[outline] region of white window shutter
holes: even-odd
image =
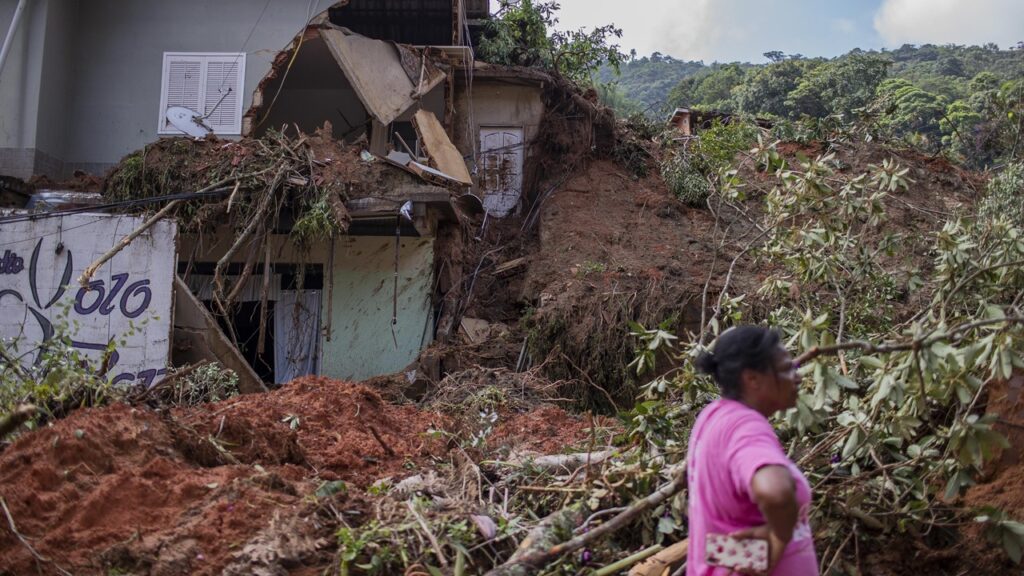
[[[203,122],[217,134],[241,134],[242,92],[244,83],[245,53],[164,53],[164,59],[159,130],[159,134],[181,134],[166,121],[166,109],[175,106],[185,107],[206,116]]]
[[[210,59],[207,64],[207,68],[204,107],[203,113],[206,118],[205,123],[219,133],[236,133],[240,132],[239,115],[241,105],[239,75],[239,63],[235,61],[218,61]]]

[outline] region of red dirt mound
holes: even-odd
[[[287,525],[285,540],[318,542],[311,560],[317,566],[330,561],[333,538],[331,526],[311,520],[311,493],[326,480],[341,479],[352,485],[339,509],[366,509],[361,489],[386,476],[400,477],[410,468],[427,465],[432,456],[442,456],[448,448],[425,434],[430,428],[444,426],[448,420],[437,413],[385,403],[377,392],[367,386],[308,376],[271,393],[242,396],[218,403],[163,412],[121,405],[77,411],[45,428],[27,433],[0,454],[0,493],[18,530],[46,561],[36,561],[27,547],[0,521],[0,574],[59,574],[57,566],[73,574],[107,574],[113,571],[155,575],[220,574],[231,564],[231,574],[255,573],[245,549],[259,550]],[[557,450],[571,441],[588,437],[588,423],[551,407],[508,418],[509,429],[497,433],[504,443],[522,445],[527,438],[546,436],[543,445]]]
[[[313,490],[320,481],[340,478],[360,487],[401,471],[406,462],[421,461],[441,444],[428,440],[423,433],[441,417],[408,407],[386,405],[375,391],[362,386],[320,378],[302,378],[272,393],[239,397],[220,403],[162,413],[120,405],[79,411],[47,428],[26,434],[0,455],[0,491],[19,530],[43,556],[75,574],[105,573],[111,566],[128,567],[155,574],[217,574],[228,562],[232,553],[260,531],[276,510],[301,505],[300,494]],[[0,532],[0,573],[34,574],[37,562],[10,531]],[[52,565],[38,563],[43,573],[57,572]]]
[[[371,484],[379,478],[400,472],[407,461],[415,461],[439,452],[441,445],[424,435],[429,429],[441,427],[445,419],[441,416],[412,407],[386,404],[379,394],[370,388],[320,377],[303,377],[270,394],[246,395],[215,404],[175,411],[176,418],[203,436],[219,434],[226,449],[241,462],[264,465],[291,464],[307,465],[325,479],[343,479],[362,487]]]

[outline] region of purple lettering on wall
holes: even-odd
[[[167,372],[167,368],[153,369],[141,370],[137,373],[125,372],[117,375],[111,381],[111,385],[126,384],[134,382],[138,385],[144,388],[148,388],[152,386],[156,377],[165,375]]]
[[[0,259],[0,274],[19,274],[24,268],[24,259],[11,250],[5,250],[3,255]]]
[[[81,315],[89,315],[96,311],[102,304],[105,296],[104,281],[90,281],[88,288],[81,288],[76,295],[74,307],[75,312]],[[89,305],[84,304],[85,299],[90,293],[95,294],[95,300]]]
[[[122,296],[120,302],[120,310],[122,314],[128,318],[134,319],[141,315],[146,310],[147,310],[152,299],[152,292],[149,287],[150,279],[145,279],[130,284]],[[128,299],[138,295],[141,296],[141,302],[132,310],[128,309]]]
[[[125,285],[129,278],[129,274],[123,273],[111,276],[112,284],[108,292],[104,280],[91,281],[88,286],[80,288],[76,294],[74,308],[77,313],[86,316],[92,314],[98,310],[101,315],[106,316],[115,310],[115,301],[121,314],[131,319],[137,318],[147,310],[152,300],[152,291],[149,286],[150,280],[146,279],[133,282],[122,292]],[[132,298],[141,299],[132,307]],[[95,293],[94,297],[89,293]]]

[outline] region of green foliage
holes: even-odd
[[[798,87],[805,76],[821,64],[816,60],[795,60],[791,59],[774,62],[751,71],[747,76],[746,81],[735,89],[735,99],[739,111],[753,115],[757,114],[784,117],[793,117],[794,110],[788,96]]]
[[[838,115],[849,118],[854,110],[866,106],[874,97],[877,87],[886,76],[890,62],[887,58],[871,54],[854,53],[842,58],[820,65],[809,72],[786,99],[786,104],[795,115],[805,115],[819,118],[831,115]]]
[[[1005,169],[992,178],[987,187],[986,192],[979,205],[979,216],[986,220],[993,220],[1003,217],[1008,219],[1016,226],[1024,228],[1024,163],[1017,162],[1007,165]]]
[[[968,164],[977,167],[989,166],[997,162],[1020,160],[1024,155],[1024,147],[1021,143],[1021,137],[1024,130],[1024,79],[1013,80],[995,86],[995,78],[989,74],[982,74],[971,81],[974,90],[967,100],[957,100],[950,105],[940,125],[944,134],[944,142],[953,154]]]
[[[577,267],[578,272],[577,273],[582,276],[587,276],[591,274],[598,274],[607,271],[607,266],[605,263],[591,260],[586,260]]]
[[[239,377],[235,372],[222,366],[218,363],[212,362],[201,366],[185,376],[173,381],[170,392],[170,397],[166,400],[175,405],[190,406],[219,401],[239,395],[238,385]]]
[[[715,122],[712,127],[701,132],[699,138],[693,140],[685,147],[669,152],[663,160],[661,166],[661,174],[671,192],[684,203],[693,206],[703,206],[706,199],[713,190],[711,182],[715,181],[731,166],[739,152],[749,150],[758,137],[758,128],[753,124],[736,119],[730,123]]]
[[[727,112],[737,112],[739,108],[734,94],[743,84],[747,76],[745,67],[736,63],[732,63],[710,68],[705,72],[692,75],[681,81],[668,95],[668,101],[671,107],[692,107]]]
[[[900,140],[929,152],[943,151],[974,167],[985,167],[1024,157],[1024,145],[1020,144],[1024,109],[1024,51],[1002,50],[991,44],[984,46],[905,46],[893,51],[864,51],[857,49],[832,60],[806,58],[777,51],[766,53],[768,64],[756,65],[736,63],[686,67],[686,75],[667,91],[653,82],[648,89],[623,82],[624,95],[615,95],[623,103],[642,94],[645,102],[667,101],[669,105],[770,117],[785,124],[778,135],[792,132],[796,139],[830,140],[856,122],[865,136]],[[659,63],[666,61],[683,64],[657,54]],[[640,59],[644,67],[653,66],[645,59]]]
[[[628,117],[642,112],[642,105],[629,97],[617,81],[610,81],[608,82],[597,82],[595,86],[600,101],[607,106],[613,109],[619,117]]]
[[[750,150],[756,142],[760,131],[756,125],[738,118],[734,118],[729,122],[724,123],[716,120],[711,127],[700,132],[694,149],[701,159],[700,169],[707,175],[716,175],[732,166],[738,153]]]
[[[1015,563],[1020,564],[1024,553],[1024,523],[1011,520],[1000,510],[989,507],[982,510],[982,514],[976,517],[975,521],[984,525],[986,539],[991,543],[1002,547]]]
[[[564,31],[553,29],[558,21],[556,15],[560,7],[556,1],[514,0],[499,0],[498,17],[488,21],[486,30],[479,47],[479,58],[490,63],[546,68],[555,71],[569,79],[579,83],[589,83],[592,77],[602,65],[606,64],[617,70],[624,57],[614,42],[623,35],[621,30],[610,24],[594,28],[588,31],[581,29]]]
[[[932,151],[937,150],[943,141],[939,123],[945,114],[945,99],[941,96],[930,93],[901,78],[887,78],[877,88],[875,105],[878,111],[880,130],[887,138],[903,138],[920,148]]]
[[[625,122],[626,130],[617,132],[616,142],[612,152],[613,159],[637,178],[646,178],[649,173],[649,164],[652,158],[649,148],[653,147],[655,139],[662,135],[665,129],[664,124],[641,113],[637,112],[630,115]]]
[[[28,342],[23,338],[11,338],[0,341],[3,360],[0,364],[0,415],[12,412],[20,404],[36,405],[40,413],[36,420],[47,421],[64,417],[72,410],[81,407],[102,405],[123,397],[124,389],[114,389],[103,369],[119,343],[113,339],[98,359],[91,358],[72,345],[73,326],[67,322],[69,306],[65,305],[54,322],[55,333],[46,343]],[[36,362],[27,362],[32,358],[36,358]]]
[[[374,521],[358,529],[345,527],[337,531],[338,546],[339,572],[342,576],[352,575],[352,568],[358,568],[360,574],[379,575],[391,574],[401,570],[400,559],[391,544],[390,538],[396,530],[382,525],[378,521]]]
[[[996,450],[1007,442],[993,427],[996,417],[977,406],[989,383],[1024,368],[1024,317],[1020,296],[1024,291],[1024,227],[997,209],[982,211],[976,220],[952,216],[939,232],[926,237],[898,238],[884,232],[888,199],[915,185],[901,166],[887,160],[863,174],[841,174],[832,155],[826,155],[788,167],[772,145],[760,145],[754,153],[759,165],[773,173],[777,184],[766,196],[761,228],[767,231],[761,256],[775,272],[764,283],[761,302],[775,306],[767,322],[784,333],[787,347],[805,355],[799,369],[804,382],[796,407],[779,418],[779,435],[795,454],[823,503],[813,520],[823,536],[848,533],[851,518],[886,531],[920,533],[935,525],[964,519],[965,512],[945,504],[973,482]],[[715,394],[714,387],[685,361],[703,349],[704,337],[669,348],[671,340],[634,325],[639,344],[632,369],[652,373],[652,342],[681,360],[679,366],[643,385],[637,407],[629,414],[632,436],[651,446],[662,446],[679,433],[672,420],[686,420]],[[1021,524],[994,512],[985,514],[986,532],[1018,561],[1024,541]],[[742,299],[723,298],[722,305],[703,329],[711,335],[742,318]],[[1016,195],[1022,176],[1015,165],[993,184],[991,194]],[[907,269],[912,264],[896,255],[900,251],[932,255],[930,265],[919,271]],[[913,284],[919,307],[907,307],[900,294]],[[739,194],[735,188],[727,187],[722,194]]]
[[[637,112],[641,112],[659,121],[664,121],[665,116],[670,112],[668,98],[670,92],[682,79],[706,69],[701,62],[683,61],[655,52],[650,57],[632,58],[620,64],[618,74],[612,66],[601,66],[597,77],[598,85],[614,84],[615,89],[609,95],[602,95],[602,101],[616,110],[621,117]]]
[[[302,200],[303,206],[300,212],[301,215],[293,225],[290,234],[292,241],[303,250],[307,250],[316,244],[327,241],[343,233],[341,226],[337,221],[331,209],[327,199],[327,195],[333,193],[329,190],[322,190],[312,201]]]
[[[682,150],[670,154],[662,161],[661,170],[661,175],[669,189],[678,199],[688,205],[696,207],[703,206],[706,199],[712,191],[712,186],[706,177],[692,160],[693,156]]]

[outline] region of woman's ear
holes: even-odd
[[[760,387],[761,381],[760,375],[757,371],[749,369],[743,369],[739,375],[740,395],[742,396],[749,391],[755,391]]]

